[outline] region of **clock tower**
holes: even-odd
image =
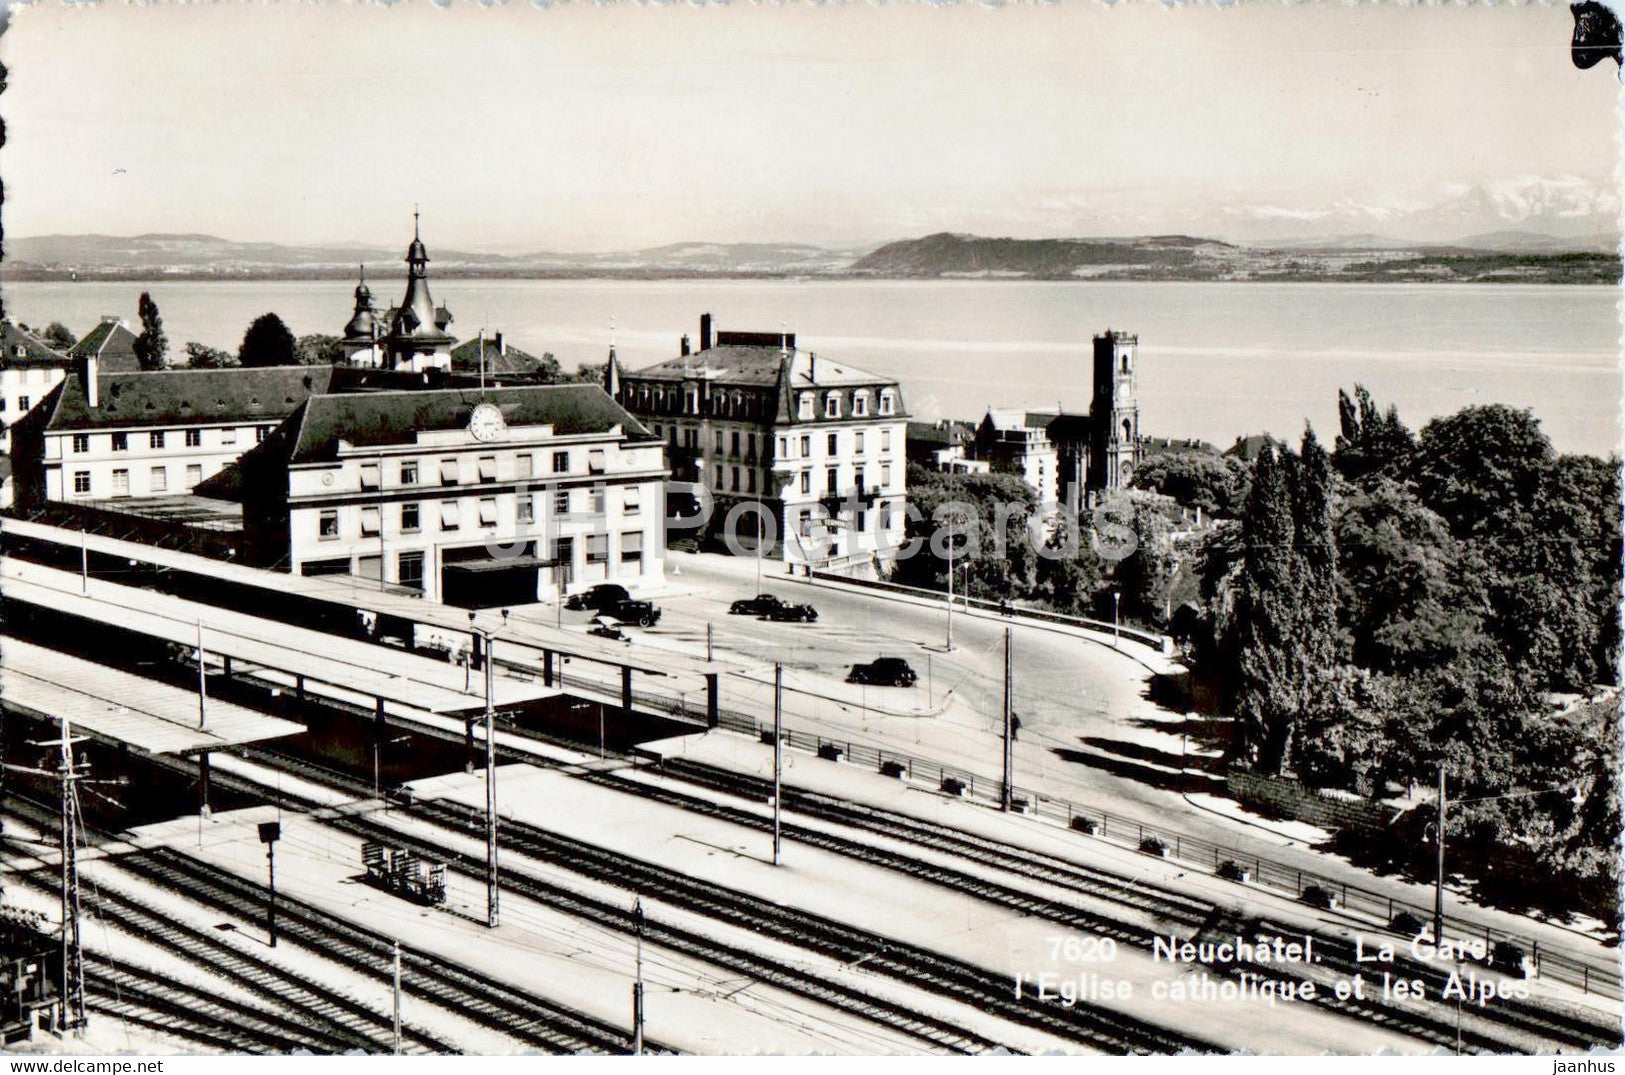
[[[1091,409],[1091,432],[1087,482],[1091,502],[1098,502],[1101,493],[1127,488],[1138,469],[1141,453],[1136,379],[1137,335],[1109,330],[1094,338],[1093,391]]]

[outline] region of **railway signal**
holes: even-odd
[[[1003,755],[1001,807],[1005,812],[1013,808],[1013,676],[1012,653],[1012,629],[1007,627],[1004,632],[1004,684],[1002,714],[1003,732]]]
[[[275,948],[277,944],[276,919],[276,900],[274,858],[274,849],[276,841],[280,838],[280,822],[261,822],[258,826],[259,839],[267,846],[268,878],[267,928],[270,947]]]
[[[635,978],[633,986],[632,1043],[632,1055],[642,1055],[644,1032],[644,992],[642,976],[642,943],[644,927],[644,915],[641,903],[641,897],[637,897],[633,911],[635,930]]]

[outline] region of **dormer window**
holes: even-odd
[[[830,393],[825,398],[825,417],[833,419],[841,417],[841,399],[838,393]]]
[[[798,400],[799,412],[799,418],[803,420],[811,420],[814,416],[814,401],[811,393],[801,393]]]
[[[894,413],[895,407],[894,393],[888,389],[880,392],[879,407],[879,413],[882,415],[890,415]]]
[[[868,393],[865,391],[860,391],[854,394],[853,403],[853,417],[866,417],[868,413]]]

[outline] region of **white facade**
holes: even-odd
[[[512,603],[526,603],[607,581],[633,588],[659,583],[664,570],[664,455],[659,442],[622,443],[620,431],[556,437],[551,426],[507,426],[495,441],[478,441],[468,429],[419,431],[411,443],[358,447],[341,441],[335,461],[291,463],[288,467],[289,570],[305,574],[346,573],[422,591],[427,599],[442,601],[446,566],[526,558],[536,561],[535,593],[513,593]]]
[[[0,369],[0,452],[11,451],[9,427],[30,411],[65,377],[65,368],[40,365],[27,366],[6,366]]]
[[[132,426],[111,430],[48,429],[44,436],[45,497],[49,500],[64,501],[187,494],[240,457],[276,428],[276,421],[202,426],[194,425]]]
[[[874,554],[888,560],[905,540],[906,423],[901,420],[877,420],[859,425],[801,425],[776,433],[774,477],[784,513],[787,559],[802,561],[860,558]]]

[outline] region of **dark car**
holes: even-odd
[[[588,629],[588,634],[616,641],[630,643],[630,638],[621,630],[618,625],[600,620]]]
[[[911,687],[917,682],[917,675],[907,662],[899,658],[887,658],[883,657],[867,664],[854,665],[847,678],[848,682],[873,685]]]
[[[616,584],[599,584],[580,594],[574,595],[566,601],[565,607],[574,611],[590,610],[608,618],[627,623],[634,623],[646,627],[651,626],[659,620],[661,613],[651,602],[633,599],[625,588]]]
[[[817,611],[809,604],[793,604],[769,594],[761,594],[753,598],[734,601],[730,607],[730,614],[739,615],[753,615],[779,621],[800,622],[811,622],[817,620]]]

